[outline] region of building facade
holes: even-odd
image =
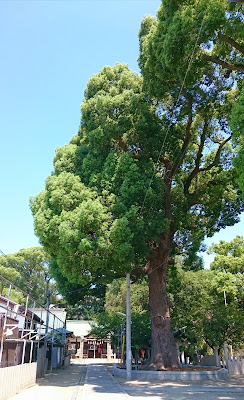
[[[104,339],[94,337],[89,334],[91,327],[92,321],[78,320],[67,320],[66,325],[67,329],[73,332],[73,334],[68,340],[68,349],[70,354],[72,358],[85,359],[103,359],[112,362],[116,357],[115,353],[108,338]]]

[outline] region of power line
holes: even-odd
[[[194,55],[203,26],[204,21],[208,11],[209,5],[208,3],[208,7],[207,6],[206,10],[202,19],[201,25],[196,39],[190,59],[188,65],[183,81],[182,86],[181,84],[180,89],[178,97],[172,113],[171,116],[170,122],[165,135],[157,160],[149,185],[142,204],[141,210],[141,212],[144,207],[147,196],[149,191],[151,187],[152,181],[157,170],[159,162],[159,160],[162,154],[164,147],[169,131],[170,127],[171,127],[176,108],[177,108],[182,91],[188,74],[193,60]],[[152,272],[161,267],[165,262],[164,260],[163,262],[156,267]]]
[[[180,87],[180,89],[176,103],[172,112],[169,124],[160,150],[154,170],[151,178],[149,184],[148,188],[145,195],[141,209],[141,212],[144,207],[147,196],[149,191],[151,187],[152,181],[157,170],[159,162],[159,160],[162,154],[163,150],[169,131],[170,128],[172,124],[173,119],[175,115],[175,111],[178,105],[180,97],[182,93],[185,83],[188,74],[192,63],[196,47],[197,47],[198,41],[203,27],[203,23],[205,19],[209,6],[208,6],[204,14],[198,34],[194,45],[190,59],[188,65],[182,84]]]
[[[53,314],[52,312],[40,303],[33,297],[29,294],[20,288],[15,284],[12,283],[12,282],[1,275],[0,276],[0,280],[4,281],[5,283],[6,284],[17,290],[19,292],[23,294],[24,296],[25,297],[31,300],[37,305],[41,308],[52,314]],[[61,319],[56,316],[56,317],[59,321]]]

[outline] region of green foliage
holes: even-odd
[[[239,221],[239,215],[244,209],[233,161],[237,153],[236,143],[232,146],[230,124],[233,105],[238,95],[233,86],[240,87],[243,65],[243,6],[231,4],[222,0],[173,0],[165,0],[159,9],[157,19],[148,17],[143,20],[140,35],[140,54],[139,59],[142,75],[134,73],[124,64],[117,64],[113,67],[106,66],[89,80],[81,108],[81,121],[78,133],[71,141],[69,145],[57,150],[54,161],[54,173],[47,178],[45,190],[31,200],[36,232],[46,250],[54,260],[64,278],[74,285],[88,286],[95,282],[106,283],[128,272],[139,275],[147,272],[150,283],[155,275],[150,273],[156,268],[164,269],[164,278],[171,259],[181,254],[186,269],[201,269],[201,261],[196,256],[205,236],[211,236],[216,232]],[[168,310],[156,310],[160,315]],[[165,360],[171,360],[170,351]],[[235,125],[235,112],[232,118]]]
[[[244,280],[242,275],[220,270],[185,271],[179,263],[169,269],[167,289],[171,305],[171,317],[172,329],[186,333],[186,339],[182,341],[187,354],[194,355],[196,345],[203,354],[209,348],[220,347],[225,343],[231,344],[236,350],[244,344],[243,328],[244,320],[243,308],[244,302]],[[115,346],[121,330],[121,324],[125,323],[125,318],[120,316],[117,312],[125,313],[126,307],[126,284],[125,279],[119,279],[109,285],[106,294],[105,311],[96,316],[96,324],[91,332],[99,337],[106,337],[110,335]],[[150,345],[150,331],[148,301],[148,282],[144,280],[140,283],[131,284],[132,335],[132,348],[137,349],[142,348],[145,344]]]
[[[200,89],[204,91],[204,85],[209,86],[208,75],[215,77],[214,82],[220,86],[228,84],[229,75],[225,76],[227,70],[240,71],[239,65],[244,65],[243,48],[243,39],[244,35],[243,24],[243,5],[235,6],[227,1],[219,0],[208,1],[202,0],[183,1],[179,0],[173,1],[163,1],[158,11],[158,17],[154,22],[150,16],[143,19],[140,34],[140,54],[139,61],[147,88],[160,100],[170,93],[174,96],[173,92],[184,80],[184,86],[192,91],[193,96],[196,89],[196,84],[201,83]],[[211,84],[209,96],[216,95]],[[217,74],[222,75],[223,79],[221,83]],[[190,59],[192,64],[189,70],[188,66]],[[220,66],[220,70],[216,70],[216,65]],[[194,50],[194,57],[191,56]]]
[[[244,149],[243,145],[244,133],[244,88],[239,90],[240,95],[233,107],[232,116],[230,123],[231,127],[233,130],[236,143],[239,145],[238,150],[238,155],[234,161],[236,167],[238,171],[238,182],[243,193],[244,191],[244,172],[243,174],[244,166]],[[243,87],[243,81],[241,85]]]
[[[211,269],[214,270],[229,272],[233,274],[239,274],[237,273],[244,274],[244,239],[240,236],[236,236],[232,241],[228,242],[221,240],[219,244],[214,244],[210,247],[209,252],[210,254],[215,253],[215,257],[214,262],[211,263]]]
[[[51,280],[49,269],[49,259],[42,247],[35,247],[27,249],[22,249],[16,253],[0,257],[0,274],[14,284],[27,293],[28,293],[37,301],[42,304],[46,305],[46,294],[48,287],[51,292],[51,302],[55,302],[57,293],[55,284]],[[15,301],[23,301],[23,294],[14,289],[13,294]],[[6,296],[8,290],[7,285],[1,284],[1,291]],[[6,289],[2,289],[4,285]]]
[[[76,304],[73,307],[69,305],[66,305],[67,317],[67,319],[73,319],[77,320],[81,319],[88,320],[95,320],[99,314],[100,315],[104,310],[104,294],[102,290],[100,290],[99,297],[94,295],[94,294],[82,296],[81,300]]]
[[[121,326],[125,326],[125,318],[117,313],[120,312],[125,313],[126,309],[126,284],[125,279],[114,280],[109,286],[106,292],[105,311],[96,316],[96,323],[93,327],[92,332],[95,336],[105,338],[110,336],[113,344],[117,346],[118,338],[118,334],[120,337],[121,331]],[[148,344],[149,346],[150,336],[150,321],[148,305],[148,284],[146,280],[143,280],[139,283],[135,283],[131,285],[131,314],[132,324],[131,328],[132,332],[132,348],[137,350]]]
[[[74,284],[88,285],[98,274],[107,280],[131,270],[134,265],[143,265],[150,250],[151,244],[154,240],[156,245],[161,234],[169,229],[169,222],[165,214],[165,200],[164,157],[170,157],[173,165],[179,157],[180,148],[184,143],[181,138],[184,134],[186,114],[184,100],[179,117],[179,122],[170,128],[162,158],[161,173],[153,174],[155,160],[164,140],[164,133],[168,122],[163,113],[160,117],[158,106],[142,92],[142,77],[131,72],[126,65],[117,64],[114,68],[106,67],[98,74],[93,76],[88,83],[82,108],[82,119],[78,136],[73,140],[70,151],[66,146],[58,149],[55,158],[55,170],[53,175],[48,177],[45,190],[30,202],[35,219],[35,229],[45,248],[56,261],[64,277]],[[223,227],[234,224],[238,219],[238,214],[243,207],[235,186],[235,173],[231,166],[233,151],[222,135],[215,132],[223,117],[215,96],[213,95],[214,112],[202,112],[202,104],[196,110],[196,116],[192,126],[192,132],[187,150],[175,173],[171,189],[171,208],[174,216],[170,228],[175,234],[175,242],[178,247],[178,252],[192,252],[193,259],[205,235],[210,236]],[[65,172],[65,168],[67,153],[72,157]],[[212,151],[207,153],[203,148],[204,143]],[[207,118],[208,129],[203,128]],[[96,140],[98,134],[99,144]]]
[[[145,139],[144,143],[152,153],[155,139],[146,136],[148,127],[159,137],[160,128],[156,122],[158,118],[153,107],[146,99],[142,89],[142,80],[140,76],[131,72],[126,65],[117,64],[114,68],[106,67],[89,81],[82,107],[82,119],[78,137],[72,144],[70,148],[58,149],[55,158],[55,170],[53,175],[48,177],[45,190],[30,202],[35,219],[35,229],[47,251],[56,261],[63,275],[72,283],[86,285],[91,283],[98,274],[105,280],[130,270],[135,262],[140,262],[148,253],[147,241],[155,237],[168,226],[163,211],[163,195],[164,189],[160,177],[154,177],[151,190],[146,201],[145,219],[140,216],[139,209],[143,202],[153,170],[152,160],[145,158],[140,161],[133,156],[134,151],[140,152],[140,144],[134,144],[141,134]],[[67,153],[72,158],[65,172]],[[73,173],[69,172],[72,163]]]
[[[67,319],[83,319],[92,320],[100,313],[104,311],[105,293],[106,285],[100,281],[100,283],[97,282],[98,277],[92,282],[86,285],[82,285],[69,282],[62,274],[55,260],[53,259],[50,264],[50,274],[55,280],[59,294],[62,295],[63,308],[65,306],[67,313]]]
[[[6,279],[11,282],[15,282],[19,275],[19,273],[15,268],[5,264],[5,258],[4,260],[1,258],[6,256],[1,256],[0,259],[0,275],[1,275]],[[1,288],[1,294],[4,286],[4,282],[2,281],[0,282]]]
[[[171,311],[172,324],[175,329],[184,329],[187,339],[185,344],[188,350],[189,354],[193,354],[196,346],[204,351],[207,346],[214,348],[215,346],[220,347],[225,343],[231,344],[237,349],[244,344],[243,327],[244,320],[243,307],[243,296],[244,282],[243,277],[239,274],[236,275],[229,272],[224,272],[217,270],[207,270],[195,272],[189,271],[183,271],[179,265],[174,272],[169,273],[168,290],[170,294],[170,299],[172,304]]]

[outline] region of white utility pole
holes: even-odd
[[[130,294],[130,275],[128,272],[126,275],[127,290],[126,295],[126,374],[127,380],[131,380],[131,361],[132,357],[131,350],[131,315]]]

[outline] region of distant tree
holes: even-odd
[[[186,336],[186,347],[189,353],[194,354],[196,345],[200,349],[222,347],[224,343],[230,344],[236,349],[243,345],[244,341],[243,329],[244,319],[243,311],[244,291],[244,280],[240,273],[236,275],[229,272],[224,272],[217,270],[189,271],[185,271],[178,265],[176,271],[169,273],[169,287],[168,289],[171,302],[171,312],[172,324],[176,330],[184,328]]]
[[[56,286],[50,275],[49,266],[49,258],[42,247],[32,247],[34,248],[22,249],[14,254],[10,254],[0,257],[0,273],[21,289],[29,294],[40,303],[44,305],[46,304],[46,296],[48,289],[51,293],[51,302],[56,302],[57,291]]]
[[[5,267],[3,261],[2,257],[4,257],[5,256],[0,256],[0,276],[6,279],[0,279],[0,294],[5,297],[8,297],[9,291],[9,286],[11,282],[15,282],[17,278],[19,275],[18,271],[11,267]],[[10,298],[11,300],[21,304],[24,301],[24,297],[21,292],[12,288],[11,291],[11,296]]]
[[[178,263],[170,268],[168,272],[167,290],[171,306],[171,319],[173,332],[180,332],[183,346],[188,355],[194,355],[196,346],[202,354],[215,347],[221,348],[225,342],[237,350],[244,345],[244,335],[243,331],[244,319],[243,311],[244,301],[244,278],[239,272],[237,275],[217,269],[197,271],[187,271]],[[121,330],[121,325],[125,322],[124,318],[116,313],[120,312],[125,313],[126,305],[126,286],[124,278],[110,284],[106,293],[105,311],[95,316],[96,324],[93,328],[92,333],[100,337],[105,337],[109,335],[116,346]],[[148,303],[148,283],[144,280],[141,284],[137,283],[132,285],[131,293],[132,313],[132,348],[136,350],[146,345],[151,346],[150,339],[150,331]]]
[[[137,277],[144,274],[148,276],[152,340],[152,367],[160,369],[170,366],[178,366],[177,350],[173,339],[166,285],[167,271],[177,254],[183,255],[188,267],[193,259],[195,268],[199,269],[199,261],[195,256],[205,236],[211,236],[217,231],[238,221],[243,206],[232,162],[236,154],[231,145],[232,132],[228,123],[237,91],[232,87],[241,77],[242,54],[243,8],[223,0],[201,1],[163,0],[156,19],[149,17],[143,20],[140,32],[140,55],[139,60],[142,76],[131,72],[127,66],[119,64],[112,68],[106,66],[89,80],[81,109],[82,115],[78,135],[73,138],[69,145],[57,149],[54,161],[54,173],[47,178],[45,190],[32,200],[32,211],[34,216],[36,232],[48,253],[55,259],[62,274],[72,283],[86,285],[96,281],[108,282],[128,272]]]
[[[126,284],[125,279],[118,279],[109,285],[106,294],[106,299],[104,307],[104,312],[96,315],[96,323],[93,327],[91,333],[99,337],[106,337],[110,336],[114,345],[116,345],[118,341],[118,335],[121,336],[121,326],[125,324],[125,318],[118,313],[126,313]],[[132,323],[131,327],[132,335],[132,350],[138,350],[146,345],[150,346],[150,317],[148,305],[148,284],[146,280],[144,280],[139,283],[133,283],[131,290],[131,305]]]
[[[233,274],[244,274],[244,239],[240,236],[236,236],[232,241],[228,242],[221,240],[219,244],[214,244],[209,248],[208,253],[211,254],[215,254],[214,260],[211,264],[211,270],[216,270],[220,271],[229,272]]]

